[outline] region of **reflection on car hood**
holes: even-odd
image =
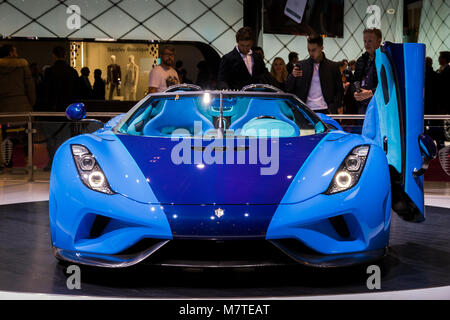
[[[279,204],[293,179],[309,155],[326,134],[292,138],[268,139],[244,139],[242,145],[229,148],[225,150],[217,149],[212,155],[221,154],[224,164],[208,164],[205,158],[209,142],[193,139],[188,139],[184,141],[190,144],[187,148],[192,163],[185,163],[177,164],[178,158],[173,161],[181,141],[173,141],[168,138],[145,137],[118,134],[117,136],[136,162],[157,198],[158,202],[166,204]],[[263,143],[273,146],[271,155],[269,148],[269,157],[266,162],[258,155],[258,151],[254,152],[256,143]],[[250,164],[249,151],[257,158],[257,164]],[[239,156],[241,160],[245,154],[245,164],[237,164]],[[234,164],[230,164],[232,157]]]

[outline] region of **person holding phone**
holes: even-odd
[[[319,35],[310,35],[307,40],[307,46],[310,57],[308,59],[300,61],[296,64],[292,72],[288,77],[286,81],[286,90],[291,93],[295,94],[301,100],[305,102],[315,112],[336,114],[338,110],[342,105],[344,91],[341,78],[341,74],[338,65],[334,62],[326,58],[323,45],[323,38]]]

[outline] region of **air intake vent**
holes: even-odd
[[[349,238],[350,236],[350,232],[348,228],[347,224],[343,216],[342,215],[334,217],[330,218],[329,219],[329,220],[331,224],[340,237],[345,238]]]
[[[106,227],[110,221],[111,220],[110,218],[99,215],[98,214],[95,218],[95,219],[90,232],[90,238],[97,238],[102,235],[103,232]]]

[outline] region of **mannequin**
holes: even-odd
[[[135,58],[132,54],[129,57],[129,63],[127,64],[127,68],[124,81],[125,99],[126,100],[130,100],[135,101],[136,99],[136,95],[137,87],[139,76],[139,68],[137,64],[135,62]]]
[[[116,64],[116,57],[115,55],[111,55],[110,60],[111,58],[111,63],[107,68],[107,85],[109,89],[109,100],[112,100],[113,94],[115,92],[113,91],[117,89],[117,96],[120,96],[121,73],[121,71],[120,66]]]

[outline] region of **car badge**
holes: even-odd
[[[220,208],[219,208],[214,211],[216,216],[219,218],[223,216],[224,214],[224,210]]]

